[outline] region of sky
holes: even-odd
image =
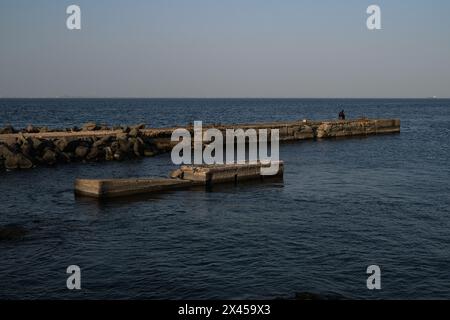
[[[208,97],[345,98],[403,98],[450,97],[450,0],[341,0],[95,0],[33,0],[0,0],[0,97]],[[66,8],[73,3],[81,7],[81,30],[68,30],[66,26]],[[367,7],[373,4],[380,5],[382,30],[369,31],[366,26]]]

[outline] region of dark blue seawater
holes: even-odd
[[[16,223],[31,231],[22,241],[0,241],[0,298],[190,298],[195,299],[224,298],[292,298],[296,292],[330,293],[352,298],[450,298],[450,100],[426,100],[202,99],[122,99],[12,100],[2,99],[0,103],[0,123],[23,127],[28,124],[67,127],[93,120],[107,124],[131,124],[143,122],[153,126],[180,125],[196,120],[207,123],[336,118],[338,111],[344,108],[348,117],[398,118],[402,120],[402,134],[291,143],[281,145],[281,157],[285,162],[284,182],[217,186],[212,191],[188,190],[135,198],[101,202],[73,196],[73,182],[76,177],[114,177],[165,176],[172,167],[169,154],[134,161],[62,165],[52,168],[38,168],[27,171],[0,173],[0,225]],[[366,289],[366,267],[372,264],[380,265],[382,272],[382,290],[374,292]],[[66,290],[66,267],[74,263],[82,268],[82,291]]]

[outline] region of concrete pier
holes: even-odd
[[[110,198],[157,192],[187,188],[194,186],[209,186],[222,183],[231,182],[237,183],[241,181],[262,179],[261,168],[270,166],[268,164],[257,162],[255,163],[231,164],[216,165],[182,166],[177,170],[170,173],[171,178],[153,178],[113,179],[76,179],[75,184],[75,193],[79,195],[97,198]],[[282,161],[278,161],[278,172],[272,176],[267,176],[267,178],[282,178],[284,171],[284,165]]]
[[[318,121],[303,120],[282,122],[252,123],[254,124],[205,125],[203,129],[216,128],[222,131],[229,129],[276,129],[280,129],[280,140],[301,140],[319,138],[327,138],[347,136],[373,135],[375,134],[396,133],[400,132],[400,119],[357,119],[353,120],[340,120]],[[9,141],[23,137],[28,138],[48,139],[75,138],[86,138],[112,136],[123,134],[123,130],[98,130],[96,131],[62,132],[24,133],[0,134],[0,142],[4,142]],[[139,130],[142,135],[157,139],[169,139],[173,131],[180,127],[169,127],[165,128],[149,128]],[[193,129],[189,126],[184,126],[187,129]]]
[[[4,168],[9,170],[18,169],[26,169],[41,165],[53,165],[57,163],[121,160],[143,157],[150,157],[161,153],[170,152],[176,143],[171,141],[172,132],[179,127],[165,128],[146,128],[140,125],[125,129],[109,130],[96,130],[35,132],[20,131],[22,132],[0,134],[0,169]],[[270,136],[270,130],[279,129],[279,138],[280,142],[313,139],[320,139],[400,133],[400,120],[394,119],[358,119],[356,120],[342,120],[320,121],[301,120],[295,121],[246,124],[210,125],[204,125],[202,129],[216,128],[225,135],[228,129],[255,129],[258,135],[260,129],[267,129]],[[185,128],[193,134],[194,126],[185,126]]]
[[[125,196],[171,190],[193,186],[192,181],[177,179],[171,179],[157,178],[153,179],[147,178],[135,178],[133,179],[76,179],[75,184],[75,193],[79,195],[98,198],[107,198]]]

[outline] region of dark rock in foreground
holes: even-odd
[[[0,241],[6,241],[21,240],[28,234],[28,230],[22,227],[17,225],[12,224],[10,225],[0,226]]]

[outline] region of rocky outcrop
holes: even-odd
[[[28,230],[18,225],[12,224],[8,225],[0,226],[0,241],[14,241],[21,240],[28,234]]]
[[[122,133],[98,137],[93,136],[75,138],[71,137],[63,137],[51,139],[48,138],[28,137],[20,131],[14,141],[7,142],[0,142],[0,169],[14,170],[17,169],[27,169],[36,166],[51,166],[60,163],[92,161],[110,161],[114,160],[121,161],[127,159],[143,157],[150,157],[165,151],[159,149],[153,138],[148,137],[142,134],[142,128],[146,125],[138,125],[124,129]],[[29,126],[26,130],[35,131],[34,127]],[[94,124],[83,127],[92,129]]]

